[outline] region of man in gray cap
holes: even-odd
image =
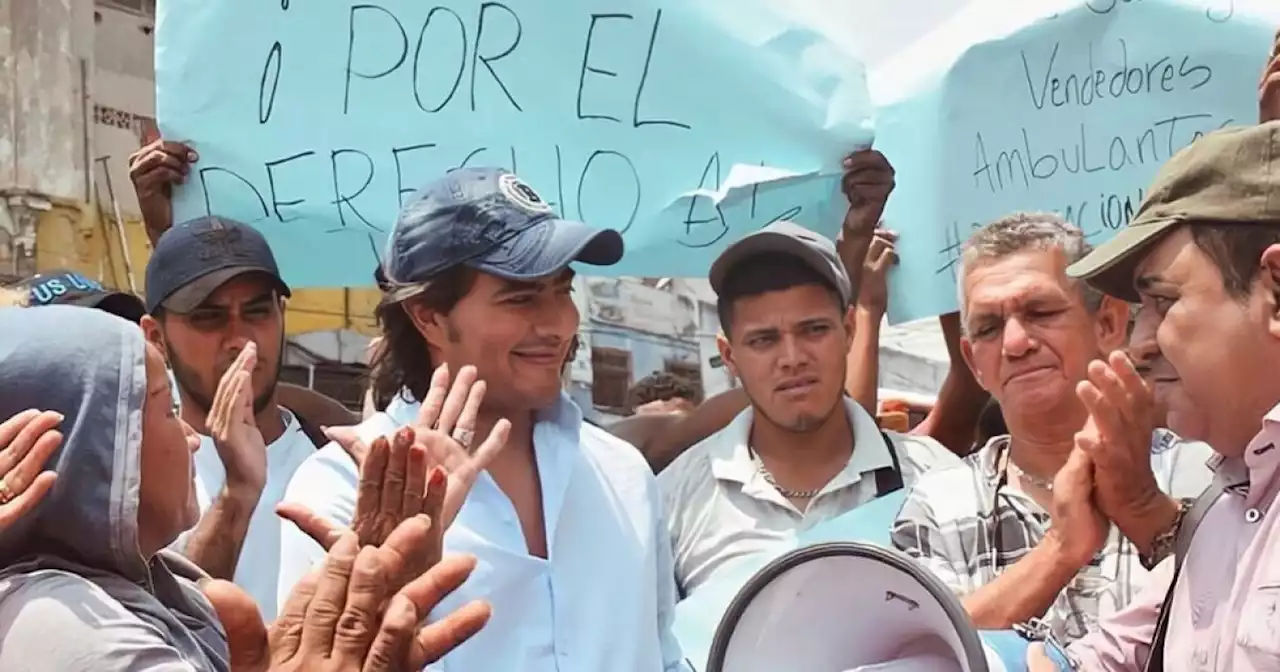
[[[880,432],[874,418],[844,393],[846,360],[853,338],[853,319],[849,309],[856,292],[832,241],[785,220],[767,227],[729,246],[711,266],[710,282],[717,295],[722,334],[717,341],[725,365],[739,379],[751,405],[724,428],[690,449],[660,474],[675,557],[677,581],[686,596],[731,560],[793,539],[798,532],[910,484],[925,470],[939,463],[957,464],[956,456],[931,438]]]

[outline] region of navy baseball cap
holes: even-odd
[[[623,256],[623,239],[619,232],[558,218],[549,204],[515,175],[499,168],[461,168],[422,188],[403,206],[387,242],[378,280],[381,287],[402,293],[395,298],[406,299],[442,272],[461,264],[509,280],[529,280],[551,275],[575,262],[604,266],[616,264]]]
[[[723,251],[710,267],[709,282],[717,295],[723,294],[723,285],[731,270],[747,259],[766,253],[785,254],[796,258],[815,271],[837,291],[844,306],[849,306],[853,298],[852,284],[838,253],[835,243],[823,236],[792,222],[783,220],[769,225],[738,240]]]
[[[100,309],[135,323],[140,322],[146,310],[142,300],[133,294],[109,289],[97,281],[76,272],[65,270],[53,270],[43,272],[19,282],[13,287],[26,291],[28,296],[28,306],[69,305]]]
[[[275,257],[262,234],[249,225],[222,217],[205,216],[179,224],[162,234],[148,262],[146,272],[146,305],[148,312],[154,313],[161,308],[181,314],[191,312],[220,287],[238,276],[250,273],[260,274],[269,279],[282,296],[290,297],[290,289],[281,277]]]

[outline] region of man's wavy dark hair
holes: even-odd
[[[370,385],[375,406],[381,410],[402,390],[408,390],[416,401],[425,398],[435,368],[425,341],[405,309],[409,302],[419,302],[432,311],[448,314],[470,290],[475,280],[476,271],[464,266],[457,266],[442,273],[419,295],[403,301],[392,301],[386,293],[375,312],[382,334],[382,342],[375,353],[370,368]]]
[[[381,328],[382,341],[374,353],[370,366],[370,386],[375,407],[380,410],[385,409],[392,399],[403,390],[408,390],[415,400],[424,400],[435,367],[425,340],[405,310],[406,303],[418,302],[434,312],[446,314],[453,310],[472,288],[478,272],[465,266],[458,266],[445,271],[435,278],[423,293],[403,301],[392,301],[387,292],[374,313]],[[580,345],[576,334],[567,355],[566,366],[574,359]]]

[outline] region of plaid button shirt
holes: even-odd
[[[893,527],[893,545],[922,563],[961,597],[986,585],[1033,549],[1044,537],[1050,525],[1049,515],[1027,495],[1010,485],[1004,467],[1010,436],[998,436],[958,466],[929,472],[915,485]],[[1144,583],[1148,572],[1142,567],[1136,547],[1113,526],[1102,550],[1080,571],[1042,618],[1062,642],[1076,640],[1097,627],[1097,620],[1127,605]],[[1205,443],[1183,441],[1162,428],[1153,433],[1151,447],[1152,468],[1160,488],[1178,498],[1198,497],[1213,477],[1206,461],[1214,454]]]

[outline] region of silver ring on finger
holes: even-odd
[[[460,444],[461,444],[464,449],[470,450],[474,439],[474,433],[472,430],[463,428],[455,428],[452,433],[452,438]]]

